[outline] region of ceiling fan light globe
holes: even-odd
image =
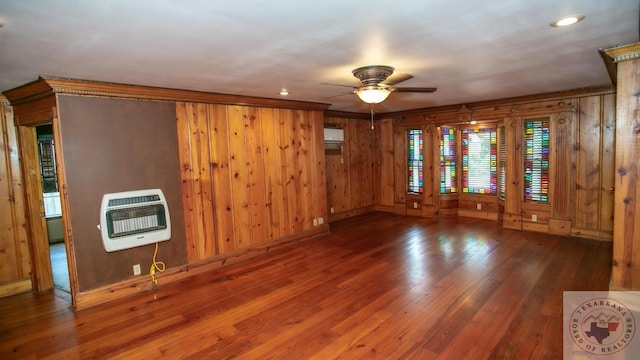
[[[368,87],[357,90],[356,94],[363,102],[371,104],[376,104],[381,102],[385,100],[389,95],[391,91],[388,89],[372,86],[374,87]]]

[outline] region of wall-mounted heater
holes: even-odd
[[[100,212],[100,223],[97,227],[101,232],[104,247],[107,252],[111,252],[163,241],[171,239],[171,225],[168,205],[161,189],[147,189],[123,192],[104,194],[102,200]]]

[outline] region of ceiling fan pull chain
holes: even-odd
[[[371,128],[373,131],[374,127],[374,103],[371,103]]]

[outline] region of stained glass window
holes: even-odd
[[[457,193],[456,170],[457,155],[456,148],[456,129],[441,127],[440,146],[440,192],[444,194],[447,193]]]
[[[461,132],[462,156],[462,192],[476,194],[490,194],[495,195],[497,191],[497,137],[495,128],[474,128],[472,129],[463,129]]]
[[[408,135],[408,189],[409,193],[414,193],[419,194],[423,193],[423,139],[422,130],[409,130]]]
[[[531,201],[548,202],[549,178],[549,118],[524,121],[524,128],[524,189],[525,201]]]

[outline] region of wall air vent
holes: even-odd
[[[326,154],[337,154],[341,153],[342,149],[342,145],[344,141],[344,130],[339,128],[324,128],[324,146]]]
[[[333,128],[324,128],[324,142],[327,143],[340,143],[344,142],[344,131],[343,129]]]
[[[132,191],[104,194],[102,199],[98,229],[100,230],[104,247],[107,252],[111,252],[163,241],[171,239],[171,225],[169,211],[162,189],[145,189]]]

